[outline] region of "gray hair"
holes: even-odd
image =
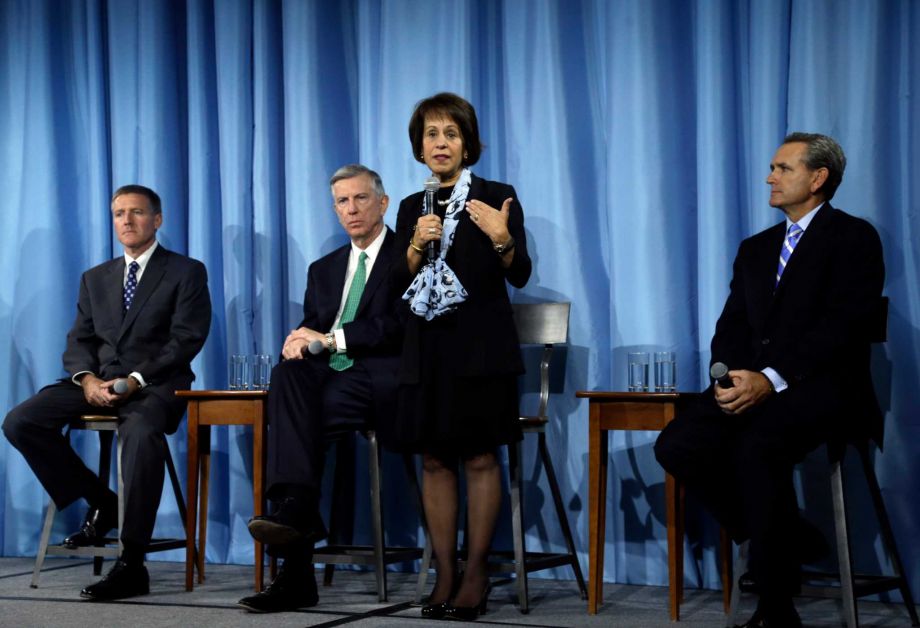
[[[374,190],[376,195],[381,198],[386,195],[382,180],[378,173],[360,164],[350,164],[341,167],[334,173],[330,179],[330,190],[339,180],[350,179],[362,175],[366,175],[370,177],[373,183]]]
[[[843,149],[834,139],[828,136],[815,133],[793,132],[784,138],[783,144],[800,142],[807,145],[804,161],[807,168],[812,171],[825,167],[828,171],[827,179],[819,190],[823,195],[825,202],[832,199],[842,180],[846,164],[846,159]]]

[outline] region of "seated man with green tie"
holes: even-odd
[[[348,432],[372,426],[379,416],[394,412],[401,330],[396,316],[398,297],[391,288],[388,269],[395,255],[393,232],[382,223],[389,202],[379,174],[359,164],[341,167],[330,179],[334,209],[351,242],[312,263],[308,271],[303,321],[284,341],[281,360],[272,373],[267,405],[268,426],[267,496],[273,504],[272,514],[253,518],[248,525],[253,538],[268,545],[269,554],[284,560],[277,576],[264,592],[240,600],[239,605],[253,612],[275,612],[313,606],[319,601],[312,566],[312,546],[327,535],[318,510],[326,445],[329,441]]]

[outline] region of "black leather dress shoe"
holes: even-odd
[[[293,498],[286,498],[278,503],[277,509],[272,514],[253,517],[248,521],[248,528],[252,537],[259,542],[270,545],[284,545],[297,542],[315,543],[327,537],[327,532],[321,518],[315,508],[309,508],[300,501]]]
[[[111,570],[98,582],[83,589],[80,593],[81,597],[95,601],[102,601],[128,598],[149,593],[149,573],[144,565],[130,565],[119,559],[115,563]]]
[[[76,532],[66,537],[62,544],[70,549],[100,545],[104,542],[105,535],[117,525],[118,520],[117,509],[91,507],[88,512],[80,529]]]
[[[314,607],[318,602],[318,596],[316,583],[312,571],[312,565],[307,569],[291,570],[282,565],[276,577],[266,589],[255,595],[240,599],[238,605],[250,612],[265,613],[291,611],[301,608]]]

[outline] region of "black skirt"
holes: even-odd
[[[401,384],[398,393],[398,410],[385,443],[389,448],[404,452],[434,454],[442,457],[457,456],[465,458],[494,451],[496,447],[518,441],[522,438],[519,422],[517,375],[457,376],[451,349],[458,341],[455,316],[447,314],[430,321],[421,321],[419,332],[420,375],[418,384]]]

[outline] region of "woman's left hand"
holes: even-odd
[[[503,203],[501,209],[497,210],[489,205],[479,200],[471,200],[466,203],[466,209],[475,225],[491,240],[493,244],[498,245],[506,243],[511,237],[508,228],[509,215],[512,198],[506,198]]]

